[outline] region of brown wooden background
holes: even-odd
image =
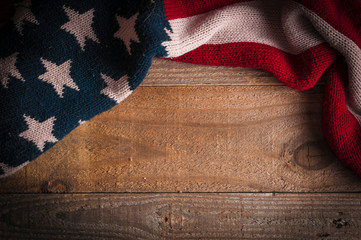
[[[285,88],[265,71],[248,69],[200,66],[155,59],[146,80],[124,102],[79,127],[35,161],[9,178],[0,180],[0,239],[361,239],[361,180],[336,159],[325,142],[321,128],[321,111],[324,85],[321,81],[313,90],[300,92]]]
[[[140,87],[122,103],[79,127],[49,151],[20,171],[5,179],[0,179],[0,240],[51,239],[67,240],[72,239],[96,240],[125,239],[361,239],[361,180],[336,159],[325,142],[321,129],[322,96],[324,87],[322,81],[312,90],[299,92],[286,88],[264,71],[247,69],[198,66],[155,59],[147,77]],[[0,23],[12,16],[11,4],[14,0],[0,0]]]

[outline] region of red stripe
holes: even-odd
[[[348,78],[346,64],[341,61],[338,61],[329,68],[324,76],[327,78],[324,100],[323,111],[323,126],[324,134],[329,144],[337,157],[346,165],[354,171],[361,177],[361,128],[356,118],[347,110],[344,86],[347,84],[342,82]]]
[[[173,19],[189,17],[207,12],[221,7],[239,2],[245,2],[251,0],[206,0],[208,1],[202,0],[164,0],[164,6],[167,20],[173,20]]]
[[[311,48],[301,54],[297,55],[288,54],[276,48],[267,45],[255,43],[228,43],[230,44],[210,45],[204,45],[195,50],[176,58],[172,58],[172,60],[199,64],[210,65],[236,67],[242,67],[263,69],[272,73],[276,78],[289,87],[300,90],[305,90],[313,87],[320,78],[324,72],[339,55],[325,43]]]
[[[361,48],[361,16],[360,18],[361,10],[361,1],[357,0],[331,0],[320,0],[316,1],[312,0],[295,0],[300,3],[315,13],[320,17],[330,24],[335,29],[343,34],[347,37],[352,40]]]

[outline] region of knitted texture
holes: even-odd
[[[323,75],[326,80],[326,88],[323,107],[323,128],[324,134],[335,155],[361,177],[361,50],[361,20],[359,16],[361,12],[361,1],[355,1],[326,0],[314,1],[290,1],[282,0],[268,1],[264,0],[246,1],[225,0],[221,1],[213,0],[206,1],[164,0],[165,9],[172,31],[166,31],[172,40],[161,43],[165,47],[169,57],[173,60],[200,64],[258,68],[271,72],[276,78],[287,86],[299,90],[306,90],[313,87]]]
[[[361,54],[361,20],[358,16],[361,12],[361,3],[357,0],[344,1],[338,0],[331,1],[247,0],[152,0],[144,1],[92,0],[82,1],[60,0],[27,0],[16,4],[17,10],[11,21],[0,29],[0,68],[0,108],[2,113],[0,117],[0,176],[7,176],[20,169],[58,142],[73,129],[94,116],[109,109],[130,95],[144,78],[154,56],[166,57],[173,60],[200,64],[258,68],[269,71],[285,85],[298,90],[306,90],[313,87],[322,76],[326,78],[326,85],[323,109],[323,129],[327,140],[338,158],[361,177]]]
[[[16,12],[12,19],[0,29],[0,111],[0,176],[4,177],[20,169],[46,151],[68,134],[73,129],[96,115],[109,109],[127,97],[138,86],[145,76],[154,56],[162,56],[166,54],[161,42],[169,38],[163,29],[168,25],[165,18],[162,1],[89,0],[83,1],[62,0],[26,1],[16,3]]]

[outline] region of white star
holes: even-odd
[[[9,80],[9,75],[18,79],[24,82],[25,81],[18,70],[15,65],[17,60],[17,57],[19,53],[13,53],[13,54],[5,58],[4,59],[0,58],[0,80],[2,85],[6,88]]]
[[[128,82],[128,77],[129,76],[125,75],[118,80],[115,80],[104,74],[101,74],[102,78],[103,78],[107,85],[107,87],[102,90],[101,89],[101,94],[107,95],[110,98],[114,100],[118,103],[119,103],[131,94],[132,92],[130,89]]]
[[[78,122],[79,125],[83,125],[86,121],[80,119]]]
[[[14,23],[16,28],[21,35],[23,35],[23,29],[24,21],[27,21],[37,25],[39,25],[39,23],[31,11],[30,7],[31,5],[31,1],[29,0],[24,0],[23,2],[16,4],[16,10],[15,14],[12,19]]]
[[[90,39],[97,43],[100,43],[91,26],[93,22],[94,13],[94,9],[92,9],[82,14],[76,11],[71,9],[64,6],[63,7],[70,21],[61,26],[61,29],[63,29],[71,34],[73,34],[78,42],[82,50],[83,51],[84,51],[85,43],[86,39]]]
[[[139,13],[137,13],[128,19],[122,17],[116,16],[117,21],[120,28],[119,29],[114,35],[115,38],[118,38],[123,41],[126,47],[129,54],[131,53],[131,46],[130,48],[131,41],[140,43],[138,36],[135,30],[135,26]]]
[[[24,119],[26,122],[28,126],[28,130],[25,131],[19,134],[19,136],[25,139],[34,143],[41,152],[43,152],[44,148],[46,142],[55,143],[58,141],[54,135],[52,133],[54,125],[55,117],[52,117],[43,122],[40,122],[28,116],[24,115]]]
[[[3,178],[8,176],[16,172],[26,166],[29,162],[30,161],[27,161],[18,166],[14,167],[12,167],[4,163],[1,163],[0,161],[0,167],[3,171],[4,173],[0,175],[0,178]]]
[[[64,85],[75,90],[79,91],[79,89],[75,82],[72,79],[70,75],[70,68],[71,60],[69,60],[59,65],[59,66],[51,62],[41,58],[41,60],[47,71],[43,74],[38,77],[40,79],[44,81],[45,82],[52,84],[54,88],[58,95],[62,98],[63,96]]]

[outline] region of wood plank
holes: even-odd
[[[225,86],[284,86],[269,73],[263,70],[247,68],[235,68],[219,66],[205,66],[193,64],[177,62],[162,59],[154,58],[150,69],[147,76],[141,84],[142,87],[149,86]],[[317,85],[324,85],[324,80],[321,78]]]
[[[206,85],[204,86],[236,85],[240,86],[247,85],[283,85],[269,73],[263,70],[246,68],[234,68],[218,66],[203,66],[194,64],[175,62],[168,60],[153,58],[152,65],[148,72],[147,76],[142,83],[141,86],[198,86]]]
[[[299,92],[280,86],[246,86],[204,87],[140,87],[127,99],[117,106],[79,127],[45,154],[14,175],[0,181],[0,192],[200,192],[348,192],[361,190],[361,180],[339,162],[333,155],[325,142],[321,129],[322,87],[317,87],[311,91]]]
[[[72,194],[20,194],[0,195],[0,233],[1,239],[100,239],[104,240],[109,239],[282,239],[338,239],[352,240],[360,239],[361,229],[361,194],[245,194]]]

